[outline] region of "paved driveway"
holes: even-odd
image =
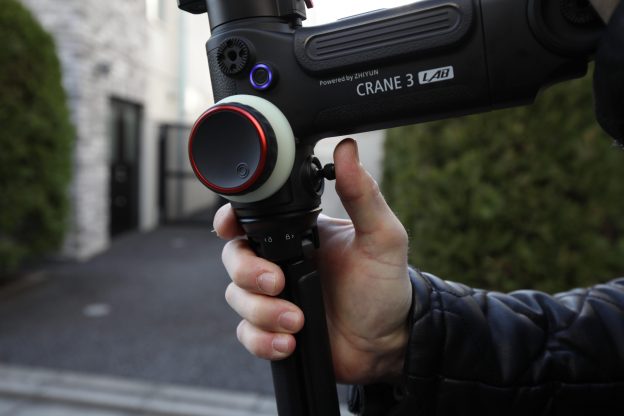
[[[116,240],[109,251],[84,263],[59,264],[16,284],[0,289],[0,363],[15,364],[119,376],[157,381],[271,394],[272,388],[269,366],[266,362],[252,358],[238,343],[233,333],[239,319],[226,306],[223,293],[229,280],[220,262],[221,241],[207,227],[169,226],[145,234],[135,233]]]

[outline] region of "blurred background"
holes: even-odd
[[[236,317],[222,297],[229,280],[219,260],[223,243],[211,232],[213,213],[224,202],[198,184],[187,161],[186,142],[192,122],[213,103],[204,45],[210,35],[207,18],[180,12],[174,0],[0,0],[0,154],[0,416],[99,414],[218,415],[275,414],[269,363],[251,357],[235,340]],[[624,156],[594,122],[590,76],[546,90],[532,106],[354,136],[359,142],[363,164],[380,183],[387,198],[411,235],[410,258],[411,264],[450,280],[500,291],[529,288],[555,292],[624,275],[624,221],[621,210],[624,200]],[[377,2],[360,0],[316,0],[306,24],[320,24],[378,8]],[[329,182],[322,206],[327,215],[347,217]],[[326,164],[341,137],[320,141],[315,153]],[[384,2],[384,7],[408,4],[410,0]]]

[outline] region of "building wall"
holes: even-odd
[[[110,101],[112,97],[142,105],[144,117],[139,147],[139,227],[144,230],[158,225],[158,128],[161,123],[189,124],[211,103],[212,97],[203,45],[209,36],[207,19],[179,12],[173,0],[110,0],[106,1],[80,0],[22,0],[55,39],[63,71],[63,83],[68,95],[70,109],[77,136],[74,151],[74,174],[70,192],[72,212],[69,229],[63,251],[67,257],[83,259],[105,250],[110,244],[109,228],[110,214],[109,199]],[[213,196],[202,198],[199,207],[208,204]],[[153,8],[154,4],[161,9],[155,13]]]
[[[72,257],[85,258],[106,248],[109,242],[108,229],[109,214],[108,187],[108,121],[109,99],[113,96],[138,103],[145,102],[146,72],[145,63],[147,36],[145,24],[145,6],[143,0],[111,0],[104,2],[76,0],[22,0],[55,38],[64,76],[64,83],[69,99],[69,104],[77,134],[74,152],[74,176],[71,188],[72,213],[70,227],[63,252]]]
[[[146,126],[147,131],[143,170],[144,184],[141,190],[143,194],[141,200],[145,202],[141,208],[141,228],[150,228],[158,222],[157,196],[158,160],[157,144],[158,130],[163,123],[190,126],[213,103],[205,47],[205,43],[210,35],[207,15],[194,15],[180,11],[175,1],[163,0],[147,0],[149,5],[156,10],[148,13],[148,30],[150,42],[147,65],[148,75]],[[209,206],[215,202],[216,198],[192,177],[188,178],[179,192],[169,194],[169,198],[184,198],[184,201],[168,201],[168,205],[183,206],[187,213]],[[181,131],[179,137],[173,135],[169,138],[177,140],[177,151],[167,155],[167,159],[192,174],[187,154],[187,131]]]

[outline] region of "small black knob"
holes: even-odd
[[[217,60],[220,70],[225,74],[229,76],[235,75],[243,71],[249,60],[250,52],[248,45],[242,39],[236,38],[230,38],[223,42],[219,47],[217,56]]]
[[[326,164],[320,172],[320,175],[324,178],[328,180],[335,180],[336,178],[335,171],[335,167],[333,163],[328,163],[330,164]]]
[[[304,166],[303,174],[304,176],[304,183],[307,184],[307,187],[313,194],[320,195],[323,193],[324,186],[323,179],[320,173],[322,169],[322,165],[318,158],[310,156],[307,163]]]
[[[303,166],[303,174],[304,182],[312,193],[318,195],[322,195],[324,188],[324,180],[335,180],[335,173],[334,164],[331,163],[327,164],[323,167],[319,159],[313,156],[310,156],[307,163]]]

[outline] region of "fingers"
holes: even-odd
[[[225,246],[222,252],[222,261],[230,277],[237,286],[254,293],[276,296],[283,290],[285,282],[283,272],[277,265],[259,257],[253,252],[249,246],[247,241],[242,239],[236,239],[228,242]]]
[[[293,352],[295,347],[295,340],[292,334],[300,331],[304,323],[304,317],[302,311],[293,304],[285,300],[273,297],[281,292],[284,286],[284,274],[278,266],[261,258],[257,257],[249,247],[247,240],[237,239],[227,243],[223,251],[222,257],[225,267],[233,281],[226,290],[225,296],[230,307],[244,319],[237,329],[238,340],[253,354],[264,359],[275,360],[285,358]]]
[[[334,152],[334,159],[336,174],[336,191],[353,223],[356,233],[361,235],[372,234],[383,236],[383,231],[392,231],[392,235],[402,234],[403,228],[394,214],[387,204],[381,193],[378,185],[372,177],[365,170],[360,163],[357,145],[353,139],[344,139],[336,148]]]
[[[304,320],[302,311],[293,304],[285,300],[251,293],[240,288],[234,284],[230,284],[227,289],[225,296],[228,303],[240,316],[256,327],[269,332],[278,333],[288,333],[293,334],[301,330]]]
[[[264,331],[254,326],[244,319],[237,328],[237,335],[238,339],[249,352],[258,357],[270,360],[279,360],[291,355],[295,348],[296,344],[294,336],[289,334],[275,334]]]
[[[219,237],[229,240],[239,236],[244,235],[244,232],[238,223],[234,212],[230,204],[228,203],[219,208],[214,217],[213,222],[213,227]]]

